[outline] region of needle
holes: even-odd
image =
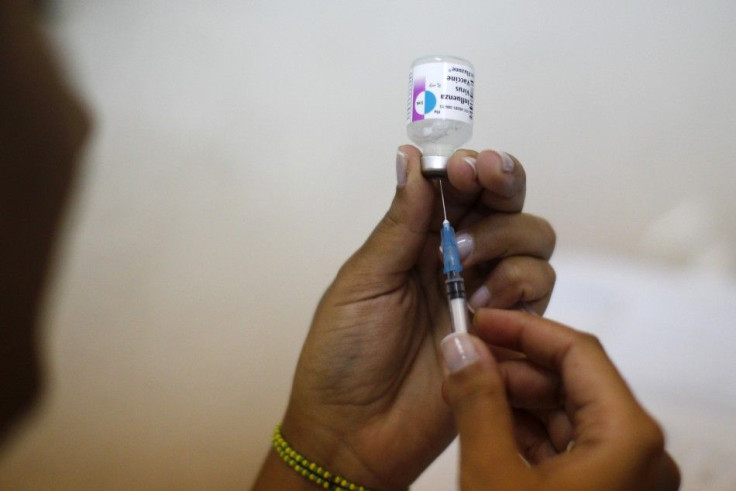
[[[451,329],[455,333],[468,331],[469,323],[465,290],[464,281],[461,275],[462,267],[458,246],[454,231],[447,219],[446,208],[443,191],[442,180],[439,185],[442,201],[444,219],[441,230],[441,247],[443,258],[446,289],[449,305],[451,320]]]
[[[446,211],[444,195],[443,191],[443,187],[441,177],[439,180],[439,186],[441,195],[441,199],[443,211],[444,220],[447,221],[447,215]]]

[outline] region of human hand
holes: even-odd
[[[292,393],[282,428],[285,438],[305,456],[363,485],[380,489],[407,487],[455,437],[451,414],[441,395],[442,372],[438,360],[437,344],[449,331],[449,320],[438,251],[442,212],[435,184],[423,177],[420,170],[421,153],[413,146],[403,146],[397,157],[397,191],[390,209],[363,246],[345,263],[319,304],[296,371]],[[475,306],[522,307],[543,313],[554,283],[554,273],[547,261],[554,247],[554,233],[544,220],[521,213],[525,195],[525,175],[521,164],[504,154],[488,151],[479,153],[464,150],[456,152],[449,162],[445,193],[449,218],[455,227],[462,251],[466,285]]]
[[[477,337],[466,334],[449,336],[441,345],[448,370],[444,390],[454,414],[460,438],[460,484],[463,491],[494,489],[503,490],[531,489],[546,490],[590,489],[601,490],[626,490],[637,489],[670,490],[679,488],[679,470],[664,448],[664,436],[659,426],[638,403],[595,337],[526,313],[483,309],[477,312],[474,321]],[[527,357],[497,363],[485,343],[522,353]]]

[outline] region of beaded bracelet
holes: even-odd
[[[309,461],[303,456],[297,452],[286,442],[281,433],[281,424],[278,424],[275,429],[272,440],[273,446],[275,450],[284,461],[288,465],[298,473],[318,486],[331,491],[371,491],[370,489],[350,482],[338,475],[332,474],[314,462]]]

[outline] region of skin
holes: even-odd
[[[287,441],[303,455],[357,483],[376,489],[405,489],[456,436],[451,413],[441,395],[442,373],[437,344],[450,331],[438,250],[442,213],[435,184],[421,176],[419,149],[403,145],[397,161],[399,184],[391,208],[362,247],[344,264],[318,306],[296,370],[290,401],[283,421],[282,432]],[[510,309],[521,305],[540,313],[546,308],[554,283],[554,273],[547,260],[554,249],[555,235],[545,220],[521,213],[525,191],[525,174],[520,162],[514,160],[513,171],[504,172],[501,155],[492,151],[478,153],[462,149],[451,157],[445,187],[449,218],[459,234],[470,234],[475,248],[464,260],[466,286],[470,294],[483,284],[491,290],[490,305]],[[270,452],[253,489],[298,488],[311,486]],[[467,157],[475,158],[475,171],[463,160]],[[405,185],[400,177],[405,167]]]
[[[42,378],[36,342],[37,317],[52,260],[53,248],[67,198],[71,191],[78,156],[88,133],[89,121],[82,107],[63,82],[34,23],[34,18],[23,1],[0,1],[0,114],[0,277],[0,372],[0,442],[6,438],[13,426],[32,406],[40,393]]]
[[[390,210],[363,247],[343,267],[319,305],[300,359],[283,428],[284,435],[306,455],[358,482],[376,488],[406,488],[454,436],[453,415],[461,438],[461,480],[463,489],[675,489],[680,481],[677,468],[665,450],[661,429],[638,404],[594,337],[525,314],[482,311],[476,316],[477,335],[494,346],[495,358],[479,339],[472,340],[479,355],[478,361],[447,377],[444,389],[449,408],[439,395],[440,368],[437,343],[449,329],[436,256],[440,218],[435,188],[419,174],[419,151],[412,147],[403,147],[402,181]],[[0,1],[0,174],[0,281],[4,301],[0,306],[0,442],[39,395],[41,377],[35,341],[37,318],[52,258],[53,246],[89,126],[87,115],[61,79],[23,1]],[[457,230],[473,236],[475,247],[464,261],[469,292],[485,285],[492,294],[487,306],[524,308],[541,314],[547,306],[555,277],[547,261],[554,247],[554,234],[544,220],[521,213],[525,192],[525,173],[516,159],[513,172],[503,172],[501,156],[494,152],[459,151],[449,161],[448,212]],[[287,467],[270,451],[255,489],[311,489],[311,485]],[[535,466],[530,469],[518,457],[518,450]],[[570,453],[562,452],[572,440],[576,444]],[[474,168],[464,161],[468,156],[476,160]]]
[[[439,395],[441,377],[436,346],[449,327],[437,255],[440,214],[436,187],[420,175],[418,149],[403,146],[402,181],[389,212],[366,243],[344,266],[319,305],[300,361],[282,433],[302,452],[359,482],[379,488],[406,488],[454,437],[451,414]],[[0,149],[0,281],[4,301],[0,306],[0,438],[5,439],[41,393],[42,371],[37,349],[37,320],[52,262],[54,245],[89,128],[89,117],[62,79],[24,1],[0,0]],[[510,172],[503,170],[499,153],[462,150],[451,158],[446,186],[448,213],[458,232],[473,238],[475,246],[465,260],[468,293],[484,285],[494,294],[488,304],[500,307],[525,307],[541,313],[547,307],[555,276],[547,261],[554,247],[554,234],[546,221],[521,213],[526,188],[524,171],[517,160]],[[256,487],[297,489],[306,483],[270,454]],[[472,168],[465,158],[476,159]]]
[[[678,468],[665,449],[663,432],[657,423],[639,404],[595,337],[563,325],[525,313],[483,309],[475,315],[476,336],[466,335],[477,357],[446,375],[445,394],[454,415],[460,438],[460,482],[462,491],[535,489],[544,490],[625,490],[638,489],[671,490],[679,488],[680,478]],[[497,362],[486,343],[512,350],[523,355],[523,359]],[[521,436],[515,423],[521,413],[525,414],[527,433]],[[529,465],[518,456],[523,455]]]

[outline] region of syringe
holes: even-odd
[[[456,333],[461,332],[468,332],[469,321],[464,281],[461,275],[462,269],[461,261],[454,230],[447,219],[444,197],[442,186],[442,182],[440,179],[440,189],[443,208],[444,218],[441,231],[441,245],[443,257],[446,291],[448,299],[452,331]]]

